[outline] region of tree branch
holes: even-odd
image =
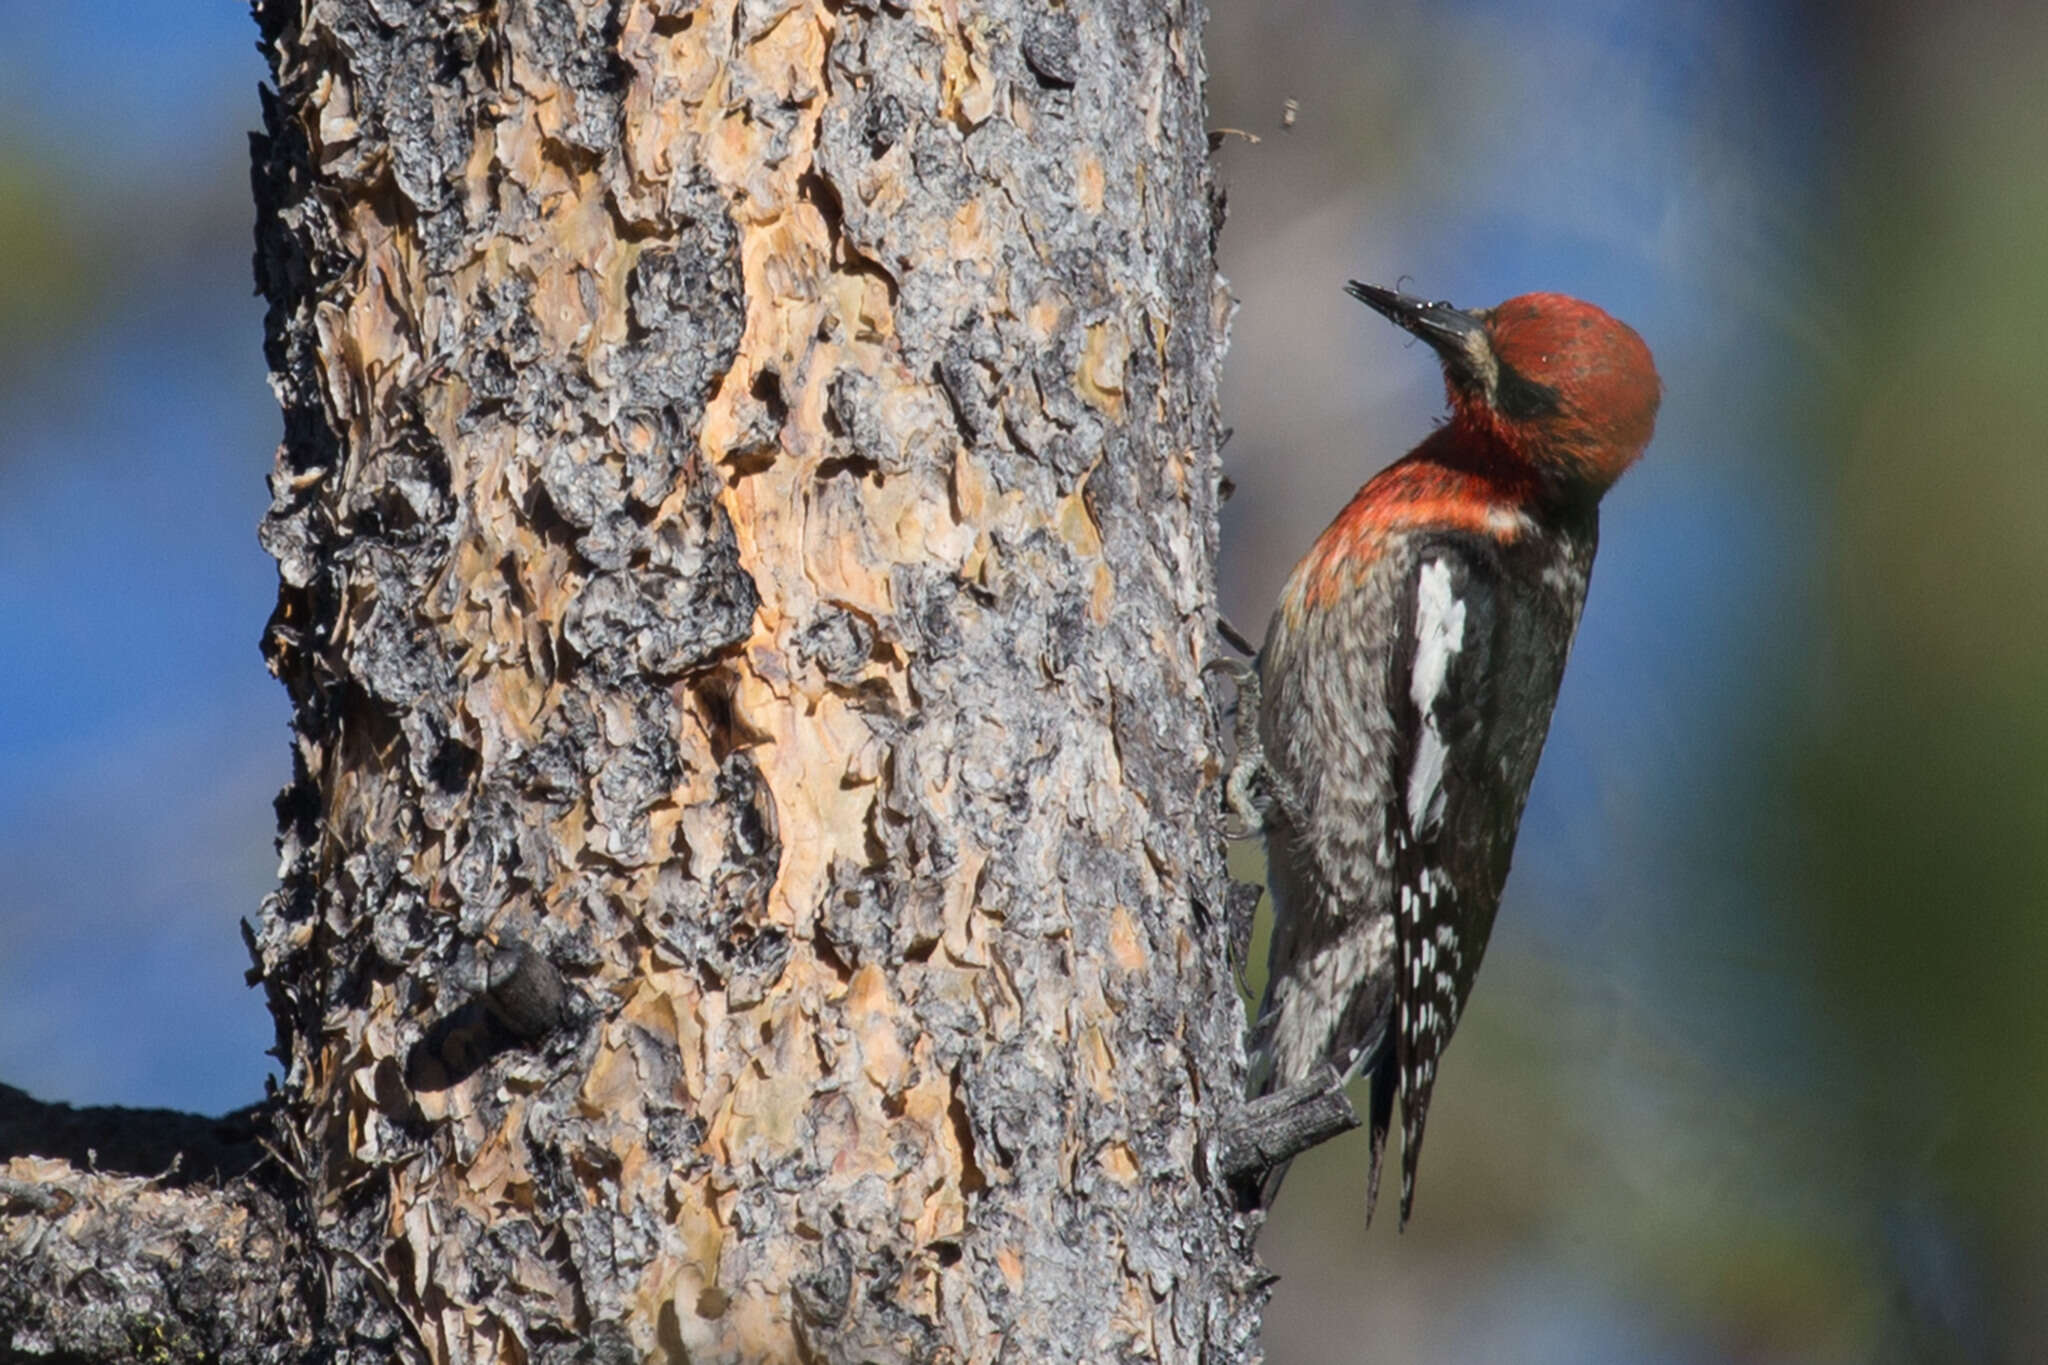
[[[245,1179],[224,1188],[176,1188],[160,1181],[87,1171],[48,1158],[18,1157],[0,1169],[0,1362],[44,1358],[206,1360],[232,1365],[287,1359],[310,1340],[309,1318],[291,1276],[298,1251],[277,1202]]]
[[[1316,1074],[1293,1086],[1249,1101],[1221,1133],[1214,1145],[1218,1173],[1233,1185],[1250,1180],[1306,1150],[1361,1125],[1361,1121],[1345,1091],[1342,1075],[1326,1063]]]

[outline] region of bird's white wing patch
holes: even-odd
[[[1466,608],[1453,589],[1451,567],[1445,558],[1428,559],[1420,571],[1417,593],[1415,662],[1410,684],[1410,697],[1418,709],[1422,727],[1408,781],[1407,804],[1410,831],[1420,839],[1441,821],[1444,803],[1441,785],[1447,750],[1434,709],[1447,679],[1452,660],[1463,649]]]

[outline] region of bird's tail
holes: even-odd
[[[1368,1187],[1366,1203],[1366,1221],[1369,1228],[1375,1209],[1384,1153],[1390,1130],[1395,1098],[1399,1088],[1399,1077],[1395,1046],[1382,1046],[1376,1059],[1371,1065],[1368,1120],[1370,1139]],[[1406,1209],[1404,1205],[1402,1222],[1405,1227]]]

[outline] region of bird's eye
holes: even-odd
[[[1557,389],[1531,380],[1509,366],[1502,365],[1499,371],[1494,397],[1495,408],[1505,416],[1518,421],[1528,420],[1552,414],[1559,410],[1560,396]]]

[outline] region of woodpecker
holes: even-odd
[[[1267,988],[1253,1042],[1253,1093],[1262,1095],[1304,1081],[1327,1060],[1346,1078],[1370,1075],[1367,1216],[1370,1220],[1397,1092],[1402,1102],[1402,1226],[1411,1212],[1417,1162],[1439,1058],[1460,1018],[1487,941],[1584,598],[1596,547],[1599,500],[1650,442],[1662,389],[1650,352],[1637,333],[1593,304],[1542,292],[1471,312],[1353,281],[1347,292],[1433,348],[1443,364],[1450,416],[1408,454],[1366,483],[1291,572],[1259,656],[1259,732],[1267,794],[1262,819],[1275,917]],[[1267,1174],[1261,1196],[1270,1205],[1286,1164]]]

